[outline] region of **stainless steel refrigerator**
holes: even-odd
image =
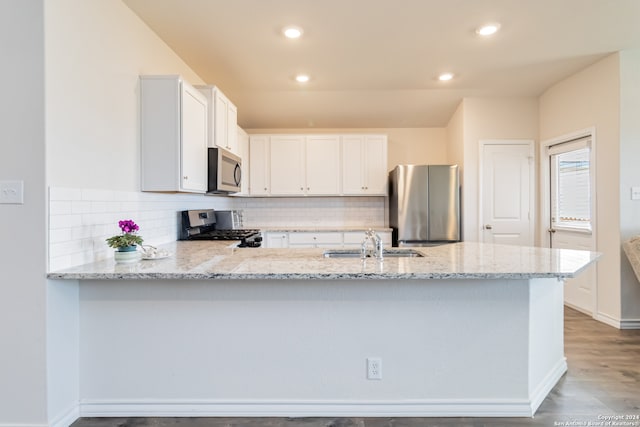
[[[460,222],[460,197],[459,174],[457,165],[399,165],[389,173],[389,222],[393,232],[393,246],[427,246],[440,243],[460,241],[461,237]]]

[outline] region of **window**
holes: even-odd
[[[589,141],[581,140],[550,147],[551,177],[551,228],[562,228],[586,231],[591,231],[591,178]]]

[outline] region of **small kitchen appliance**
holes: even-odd
[[[180,240],[236,240],[240,241],[237,247],[247,247],[256,248],[261,246],[262,239],[260,231],[255,229],[240,229],[232,227],[238,224],[237,219],[234,224],[233,219],[234,213],[238,217],[237,211],[219,211],[217,212],[212,209],[207,210],[189,210],[181,212],[181,219]],[[217,222],[217,216],[221,219],[220,223]]]
[[[242,170],[241,169],[241,158],[230,152],[221,148],[208,148],[208,194],[223,194],[236,193],[241,191]]]

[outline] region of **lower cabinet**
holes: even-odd
[[[271,248],[287,248],[289,244],[288,243],[288,233],[284,232],[264,232],[263,243],[264,247]]]
[[[264,232],[263,246],[266,248],[360,248],[365,236],[364,231],[351,231],[347,232],[333,231],[310,232],[306,231],[292,231],[283,232]],[[391,231],[377,231],[386,247],[391,246]]]
[[[343,232],[289,232],[289,248],[340,248],[343,244]]]
[[[356,248],[360,248],[364,239],[364,232],[345,232],[343,240],[343,247],[351,249]],[[378,231],[377,233],[382,240],[385,247],[390,247],[392,244],[392,236],[390,231]]]

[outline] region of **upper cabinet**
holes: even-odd
[[[309,195],[333,195],[340,194],[340,166],[341,162],[340,151],[340,135],[313,135],[306,138],[306,151],[305,155],[306,173],[306,193]]]
[[[283,136],[272,136],[270,139],[270,177],[271,185],[270,194],[280,196],[303,195],[305,192],[305,175],[304,152],[305,137],[297,135],[285,135]]]
[[[348,135],[342,137],[342,153],[343,157],[342,168],[342,194],[347,195],[386,195],[387,191],[387,137],[383,135]]]
[[[238,154],[241,159],[242,163],[241,174],[242,172],[241,183],[241,192],[233,194],[236,196],[244,196],[248,195],[249,181],[249,135],[240,127],[236,125],[237,140],[238,150]]]
[[[303,195],[315,196],[340,194],[340,140],[338,135],[315,135],[311,136],[299,135],[280,135],[270,137],[270,177],[271,185],[270,194],[280,196]]]
[[[270,195],[270,137],[265,135],[255,136],[249,136],[249,194],[255,196],[266,196]],[[245,165],[244,170],[248,170]]]
[[[349,137],[332,134],[320,135],[251,135],[249,144],[250,162],[250,185],[249,194],[256,196],[327,196],[350,195],[385,195],[387,178],[386,161],[386,135],[367,135],[360,136],[356,161],[349,158],[349,168],[345,164],[345,148],[349,153],[353,151],[350,143],[345,144]],[[357,169],[357,190],[348,190],[341,184],[350,178],[345,176],[345,171],[353,175],[353,168]]]
[[[209,127],[210,131],[209,138],[209,147],[219,147],[228,150],[237,155],[241,155],[238,144],[237,123],[237,108],[224,94],[217,86],[196,86],[206,97],[209,105]]]
[[[171,191],[205,193],[207,189],[207,172],[208,110],[207,99],[200,92],[177,76],[140,76],[141,133],[141,191]]]

